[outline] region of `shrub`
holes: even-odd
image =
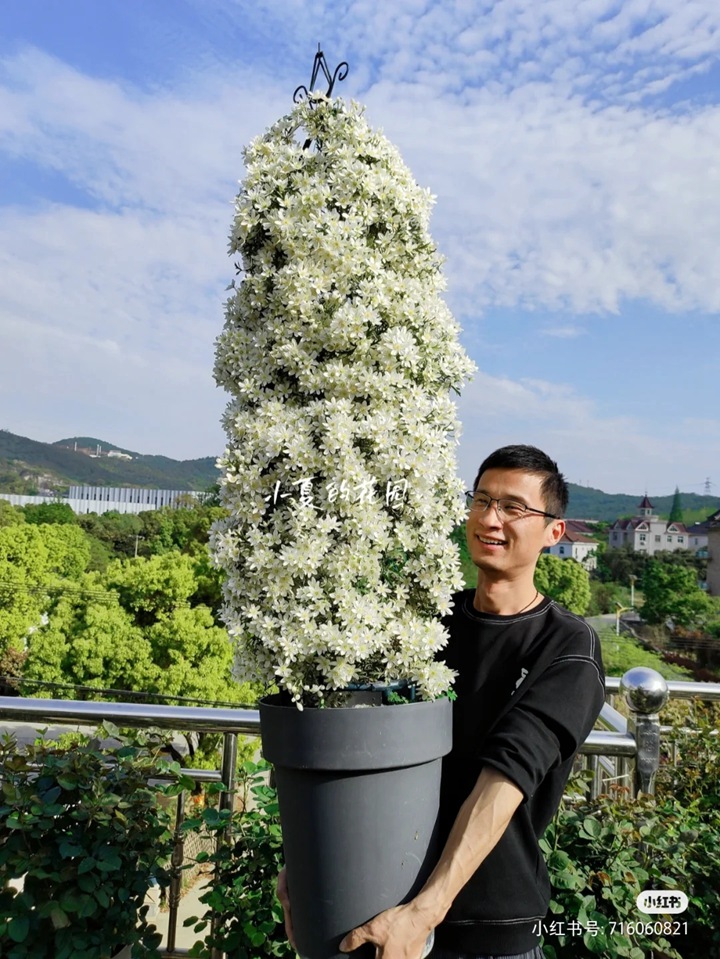
[[[544,950],[547,959],[575,959],[579,947],[605,959],[639,959],[651,955],[665,959],[693,959],[699,955],[716,956],[720,937],[714,928],[720,902],[720,860],[716,848],[716,835],[720,819],[716,813],[704,817],[695,803],[687,808],[674,799],[657,800],[646,796],[629,802],[621,788],[613,795],[604,795],[595,800],[565,801],[540,842],[548,862],[553,892],[546,928],[554,920],[564,935],[545,935]],[[681,915],[643,915],[636,906],[636,896],[645,889],[682,890],[688,895],[691,910]],[[655,932],[657,922],[672,930],[675,923],[676,936]],[[595,926],[597,935],[588,930]]]
[[[212,947],[228,952],[234,959],[257,959],[263,957],[294,959],[295,953],[285,937],[282,909],[275,895],[276,881],[283,864],[282,839],[276,793],[266,782],[270,766],[264,760],[257,764],[249,761],[243,764],[239,785],[244,794],[243,811],[234,813],[208,808],[195,818],[186,821],[184,828],[189,831],[203,827],[211,833],[229,832],[229,841],[210,855],[202,853],[196,861],[214,863],[214,878],[199,900],[209,908],[204,916],[186,919],[184,926],[192,926],[197,933],[208,930],[213,918],[216,924],[190,951],[190,955],[199,959],[210,957]]]
[[[174,787],[150,787],[147,780],[162,773],[176,774],[179,768],[160,759],[160,743],[151,736],[138,734],[134,738],[120,737],[119,747],[111,751],[101,748],[98,740],[76,736],[66,744],[41,741],[20,750],[10,735],[0,741],[0,769],[3,783],[0,798],[0,942],[4,959],[106,959],[127,943],[134,946],[136,956],[156,956],[161,937],[146,920],[145,894],[153,881],[165,887],[170,879],[164,864],[169,859],[173,844],[167,816],[159,806],[158,792],[172,793]],[[25,878],[22,892],[8,885],[9,879]],[[118,737],[118,730],[108,725],[105,733]]]

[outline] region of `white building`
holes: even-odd
[[[0,499],[6,500],[15,506],[43,504],[58,502],[68,504],[76,514],[116,512],[124,514],[132,514],[159,509],[163,507],[182,505],[190,500],[202,500],[206,494],[193,491],[165,490],[134,487],[112,487],[70,486],[67,497],[56,497],[23,495],[4,493],[0,492]]]
[[[594,570],[597,565],[596,553],[598,542],[583,534],[567,528],[563,535],[557,543],[545,549],[544,552],[562,559],[574,559],[578,562],[588,571]]]
[[[687,530],[684,524],[677,522],[671,523],[660,519],[654,512],[654,507],[646,495],[638,506],[638,515],[630,519],[617,519],[609,529],[608,549],[628,546],[634,551],[645,552],[649,555],[662,551],[672,551],[689,548]]]

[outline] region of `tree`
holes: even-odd
[[[79,526],[106,545],[113,555],[120,556],[133,557],[141,541],[137,538],[143,534],[142,521],[138,515],[132,514],[122,514],[116,511],[110,511],[100,516],[96,514],[85,514],[78,517],[77,521]]]
[[[604,582],[614,582],[626,585],[630,583],[630,576],[641,577],[648,559],[648,555],[641,551],[634,551],[628,544],[621,547],[597,552],[597,577]]]
[[[38,527],[24,525],[16,525],[0,528],[0,654],[11,648],[22,651],[29,630],[40,623],[44,607],[47,600],[48,552]]]
[[[62,588],[65,581],[78,579],[87,567],[90,551],[84,535],[78,527],[63,525],[37,525],[26,523],[0,528],[0,652],[13,648],[22,650],[30,630],[38,627],[49,604],[52,592]]]
[[[241,690],[232,677],[233,651],[226,631],[215,625],[212,611],[204,605],[191,605],[198,585],[193,558],[175,552],[156,557],[114,561],[105,574],[85,574],[72,593],[59,593],[48,613],[48,623],[29,637],[25,677],[30,679],[219,701],[237,702]],[[72,697],[69,691],[61,696]]]
[[[689,627],[701,625],[714,614],[714,607],[709,597],[699,588],[695,571],[686,565],[662,563],[651,558],[646,567],[641,582],[641,586],[645,599],[641,612],[643,619],[650,624],[658,624],[670,619],[676,625]]]
[[[69,505],[65,503],[55,502],[36,504],[29,504],[24,507],[25,518],[28,523],[39,525],[46,524],[69,524],[73,525],[77,523],[77,516]]]
[[[574,559],[563,559],[547,554],[542,554],[539,559],[535,575],[535,584],[538,590],[572,612],[582,615],[587,609],[591,596],[588,572]]]
[[[49,573],[64,579],[78,580],[88,567],[91,551],[87,536],[79,527],[72,525],[48,525],[41,526],[40,533],[48,552],[47,561]]]
[[[669,518],[669,522],[683,523],[683,516],[681,498],[679,488],[676,486],[670,513]]]
[[[118,689],[143,689],[154,680],[157,671],[152,662],[151,651],[142,630],[133,623],[132,618],[121,606],[118,595],[104,589],[99,574],[88,574],[75,594],[60,594],[49,613],[47,624],[33,632],[28,641],[28,655],[23,678],[55,683]],[[50,695],[56,698],[72,698],[76,695],[74,690],[44,692],[42,688],[32,691],[35,696]]]
[[[220,519],[226,514],[223,509],[215,505],[200,504],[195,502],[185,507],[167,507],[159,510],[142,512],[139,516],[142,526],[142,547],[140,551],[143,555],[154,555],[174,549],[193,555],[207,551],[210,528],[215,521]]]
[[[25,515],[21,507],[12,506],[8,500],[0,499],[0,528],[8,526],[13,526],[25,523]]]

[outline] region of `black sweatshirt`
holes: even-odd
[[[453,748],[443,762],[441,802],[442,840],[446,839],[463,802],[471,792],[484,765],[502,771],[525,795],[501,839],[459,894],[436,933],[438,946],[460,952],[482,952],[500,955],[530,950],[539,942],[538,923],[546,916],[550,895],[548,872],[537,842],[558,808],[575,754],[592,728],[604,701],[604,677],[598,636],[584,620],[547,599],[530,611],[512,616],[479,613],[473,608],[474,589],[455,594],[453,612],[446,620],[451,639],[437,657],[458,672],[453,717]]]

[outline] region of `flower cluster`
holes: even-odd
[[[338,99],[302,103],[244,151],[247,173],[236,203],[230,250],[239,255],[242,278],[226,305],[226,325],[217,342],[215,380],[232,395],[223,420],[229,443],[220,461],[222,498],[229,517],[215,526],[210,540],[216,563],[226,571],[224,618],[237,645],[240,678],[278,684],[300,705],[321,702],[325,691],[358,683],[409,680],[429,699],[449,689],[453,673],[433,658],[446,639],[438,617],[448,611],[451,593],[461,586],[458,557],[448,535],[464,516],[455,465],[458,425],[450,391],[457,392],[474,367],[458,342],[458,326],[440,296],[444,286],[440,258],[428,232],[432,196],[416,184],[396,149],[366,122],[361,108]],[[381,488],[402,482],[408,491],[401,504],[381,497],[363,500],[329,495],[332,488]],[[310,475],[317,481],[315,503],[273,496],[278,483],[288,490]]]

